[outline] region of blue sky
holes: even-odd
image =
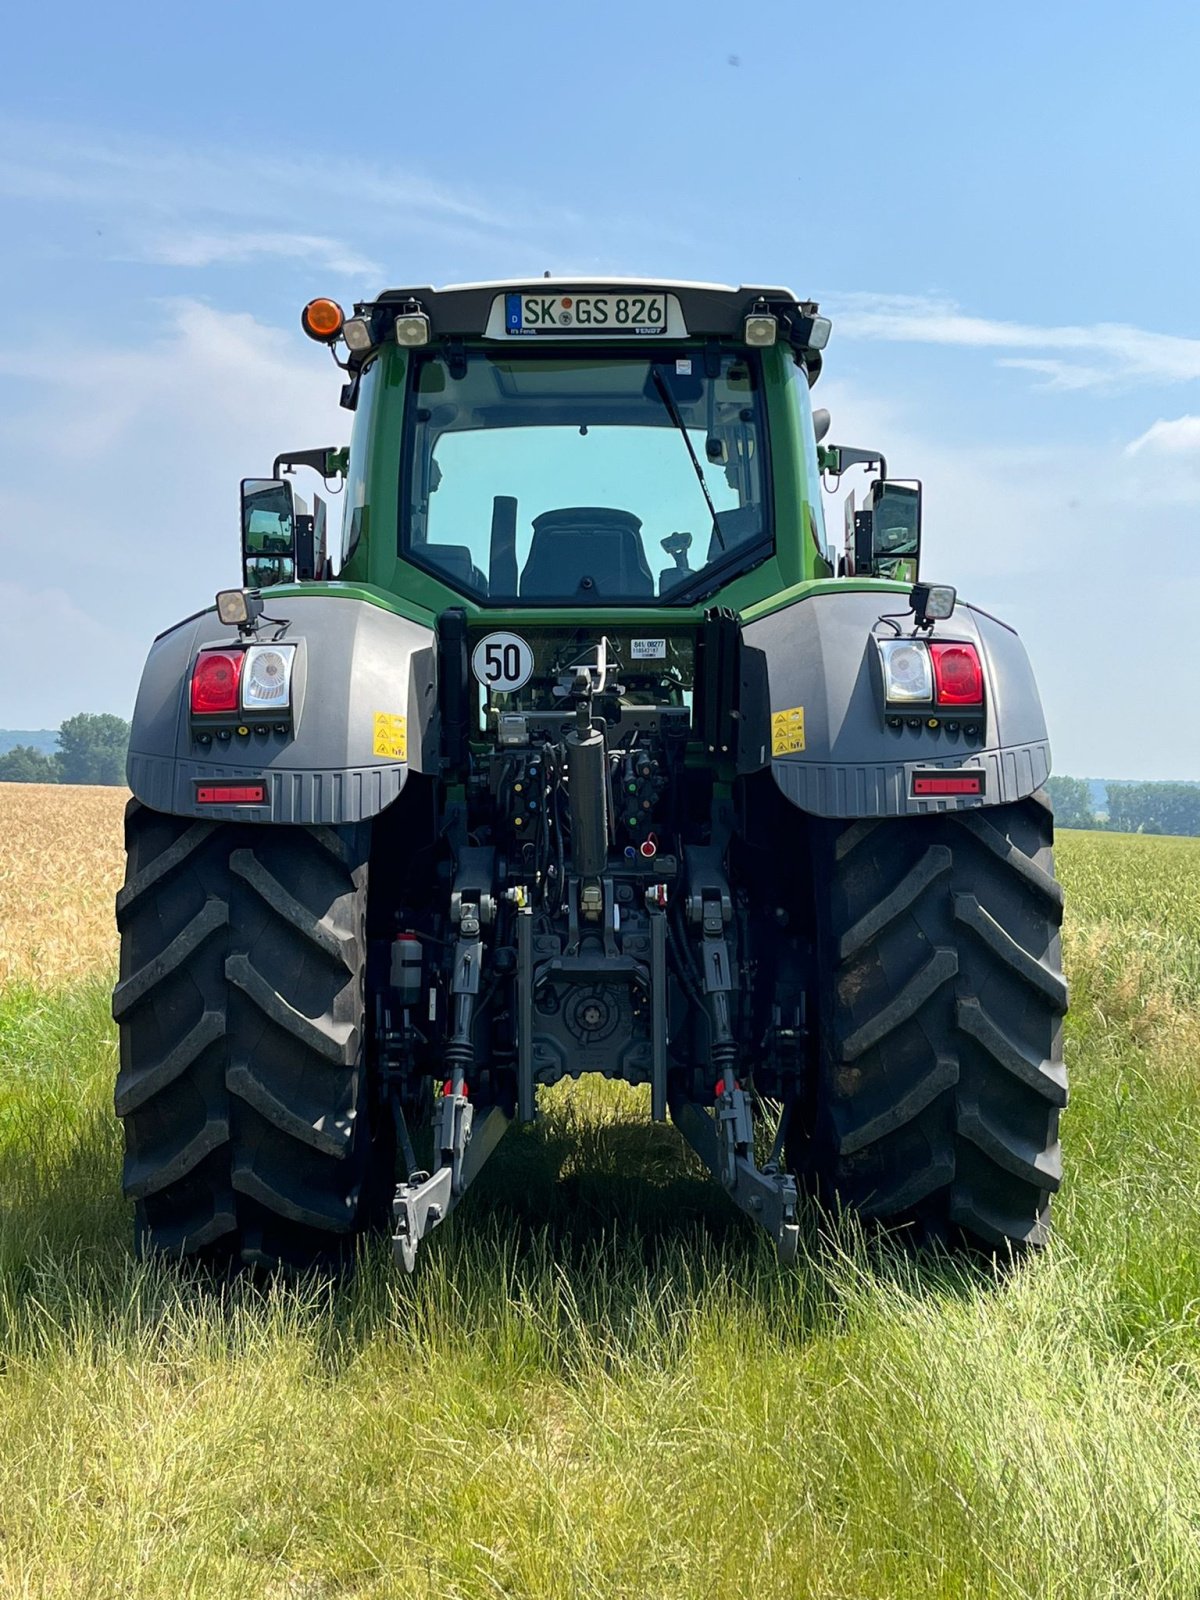
[[[1020,628],[1042,680],[1058,770],[1095,776],[1200,778],[1200,653],[1194,644],[1200,604],[1200,209],[1197,205],[1199,10],[1182,4],[839,5],[610,4],[594,7],[209,4],[202,8],[65,3],[8,14],[0,124],[0,443],[0,727],[50,727],[79,709],[128,711],[152,634],[236,579],[236,484],[268,468],[276,449],[345,441],[333,365],[298,332],[298,308],[316,292],[351,300],[388,286],[585,270],[786,285],[819,299],[835,321],[817,401],[832,408],[836,441],[884,448],[894,471],[926,483],[926,571]]]

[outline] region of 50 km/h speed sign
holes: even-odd
[[[475,648],[472,657],[472,669],[477,679],[488,688],[497,692],[511,692],[523,687],[532,674],[534,663],[533,652],[528,642],[518,635],[507,632],[495,632],[483,638]]]

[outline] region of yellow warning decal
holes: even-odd
[[[405,716],[376,711],[374,715],[374,755],[403,763],[407,761],[407,728]]]
[[[801,706],[772,713],[772,756],[779,756],[805,751],[805,723],[804,708]]]

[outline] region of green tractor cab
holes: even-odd
[[[829,418],[810,404],[831,327],[816,305],[780,288],[551,279],[388,292],[344,315],[332,300],[310,301],[303,327],[333,351],[353,421],[351,445],[288,452],[242,488],[243,587],[160,636],[147,663],[130,743],[129,877],[118,903],[125,1178],[146,1249],[299,1266],[340,1254],[365,1230],[388,1225],[403,1264],[453,1208],[511,1121],[535,1117],[538,1087],[591,1071],[648,1087],[651,1116],[671,1119],[736,1203],[793,1256],[801,1191],[927,1236],[1008,1251],[1042,1242],[1059,1171],[1062,985],[1045,724],[1029,664],[1013,631],[920,574],[921,485],[890,478],[879,452],[824,443]],[[825,530],[821,484],[860,464],[877,469],[862,510],[849,497],[840,549]],[[295,495],[297,470],[342,494],[341,535],[326,535],[326,500]],[[755,1120],[770,1119],[770,1156],[756,1158]]]

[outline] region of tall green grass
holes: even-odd
[[[674,1133],[647,1123],[643,1098],[602,1084],[555,1092],[537,1129],[510,1134],[468,1203],[433,1240],[413,1280],[372,1247],[349,1283],[220,1284],[132,1260],[110,1101],[115,1049],[104,983],[56,994],[10,990],[0,1013],[0,1595],[262,1597],[757,1597],[889,1600],[893,1597],[1197,1597],[1200,1585],[1200,845],[1066,834],[1059,858],[1071,901],[1066,953],[1076,1001],[1068,1038],[1074,1098],[1063,1124],[1068,1173],[1049,1253],[1001,1278],[957,1260],[912,1257],[839,1221],[808,1216],[801,1261],[788,1271],[682,1155]]]

